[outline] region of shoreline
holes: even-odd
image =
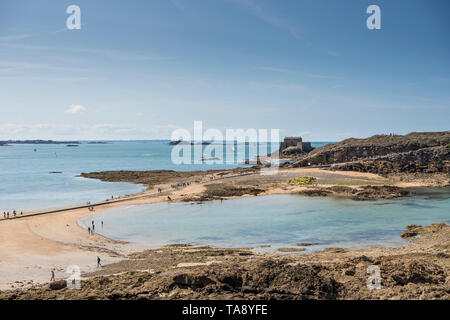
[[[298,173],[325,172],[336,175],[355,177],[368,177],[374,180],[361,184],[347,184],[323,183],[303,184],[295,186],[279,186],[269,185],[267,189],[256,194],[246,193],[230,196],[226,195],[222,196],[193,198],[189,197],[181,199],[175,198],[170,201],[199,202],[214,200],[221,200],[232,199],[250,195],[291,194],[297,194],[305,196],[322,197],[349,198],[353,200],[374,200],[416,196],[412,191],[423,188],[428,189],[449,189],[450,185],[441,181],[431,183],[420,178],[415,181],[404,182],[402,177],[399,181],[390,181],[384,177],[369,173],[349,171],[331,171],[321,168],[306,168],[288,169],[284,168],[279,171],[295,172],[296,177]],[[165,183],[156,185],[149,185],[133,178],[119,181],[102,177],[102,174],[119,173],[127,171],[104,171],[106,172],[83,173],[78,176],[88,179],[96,179],[105,182],[122,182],[143,185],[147,190],[136,193],[96,202],[80,205],[66,206],[58,208],[40,209],[26,211],[14,217],[4,218],[0,217],[0,222],[62,212],[113,205],[115,208],[119,203],[137,200],[142,200],[149,197],[170,195],[174,192],[186,189],[189,185],[172,187],[178,181],[169,178]],[[232,169],[181,172],[186,174],[197,173],[193,177],[209,178],[205,181],[189,181],[200,186],[206,186],[214,183],[214,182],[253,175],[258,177],[259,173],[253,168],[238,168]],[[380,190],[393,188],[391,194],[383,192],[376,194],[371,198],[363,197],[359,199],[350,193],[365,187],[374,187]],[[239,175],[224,176],[225,174],[237,171],[241,171]],[[151,171],[128,171],[150,173],[170,170],[155,170]],[[153,191],[160,187],[165,188],[161,192]],[[203,195],[197,192],[190,193],[194,195]],[[181,173],[179,171],[171,171],[175,174]],[[376,179],[380,179],[384,183],[379,183]],[[169,201],[169,199],[158,201],[160,202]],[[220,178],[214,175],[220,173]],[[252,187],[258,186],[252,183]]]
[[[237,186],[238,191],[246,187],[251,188],[264,188],[264,192],[256,194],[261,195],[294,193],[319,186],[327,189],[330,185],[324,184],[318,184],[314,186],[292,186],[285,183],[289,178],[301,175],[307,176],[314,175],[320,181],[334,178],[337,183],[348,182],[350,187],[360,187],[362,182],[370,181],[382,185],[386,182],[385,178],[371,174],[352,172],[336,172],[320,169],[311,168],[287,169],[282,168],[276,177],[267,178],[254,172],[245,176],[241,174],[228,176],[226,171],[225,175],[203,174],[201,183],[191,183],[183,188],[169,189],[177,180],[150,187],[145,191],[137,194],[110,201],[93,204],[95,212],[88,211],[89,205],[72,208],[65,208],[45,213],[26,213],[22,216],[6,220],[0,219],[0,271],[4,276],[0,285],[0,290],[32,287],[43,284],[48,282],[51,268],[55,268],[57,277],[65,278],[65,268],[69,263],[79,265],[85,275],[96,271],[95,263],[97,254],[102,256],[102,261],[106,266],[125,261],[130,255],[142,253],[150,247],[118,241],[105,237],[100,234],[88,235],[86,230],[78,225],[78,220],[84,217],[98,213],[109,208],[130,205],[148,204],[166,201],[169,194],[173,202],[193,201],[193,197],[201,196],[210,189],[230,184]],[[222,199],[233,199],[250,195],[245,193],[229,196]],[[428,185],[424,183],[408,183],[408,187],[419,187]],[[163,193],[153,192],[158,186],[164,189]],[[275,256],[285,256],[280,253]],[[198,176],[192,178],[194,182]]]
[[[450,299],[448,288],[450,284],[450,226],[439,222],[425,227],[413,226],[406,231],[414,233],[404,235],[413,245],[397,248],[374,247],[356,250],[350,250],[339,248],[328,248],[320,252],[287,255],[255,253],[245,248],[217,248],[206,246],[172,245],[132,253],[122,260],[85,274],[81,281],[81,290],[72,290],[65,288],[66,280],[59,280],[50,285],[42,285],[28,289],[0,291],[0,299],[106,299],[110,300],[125,299],[129,300],[144,299],[317,299],[338,300],[345,299]],[[368,268],[375,265],[382,271],[381,290],[372,290],[366,286]]]

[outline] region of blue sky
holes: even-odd
[[[0,139],[44,138],[49,139],[146,139],[169,138],[175,127],[192,130],[193,120],[202,120],[205,128],[279,128],[282,135],[300,135],[310,141],[334,141],[350,137],[364,137],[379,133],[450,130],[450,4],[447,0],[419,1],[350,0],[342,1],[193,0],[69,1],[1,0],[0,5]],[[366,25],[366,7],[375,3],[381,7],[381,30],[367,30]],[[81,30],[66,30],[67,8],[71,3],[81,7]]]

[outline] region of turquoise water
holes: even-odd
[[[183,171],[231,168],[244,165],[238,164],[232,165],[214,164],[208,163],[192,165],[175,165],[171,160],[172,146],[168,145],[168,141],[113,141],[106,144],[89,144],[85,142],[76,147],[68,147],[64,145],[16,145],[0,147],[0,211],[43,209],[74,205],[103,200],[111,197],[139,192],[145,188],[139,185],[124,183],[109,183],[77,177],[80,173],[85,172],[112,170],[146,170],[167,169]],[[313,143],[313,146],[319,146],[326,143]],[[237,160],[243,160],[246,155],[242,156]],[[62,172],[54,174],[49,172]]]
[[[97,227],[97,231],[111,238],[142,244],[156,246],[177,243],[186,243],[198,245],[209,245],[221,247],[257,247],[262,251],[273,251],[281,247],[294,247],[301,242],[318,243],[307,248],[307,252],[329,247],[359,248],[372,245],[399,246],[407,243],[398,236],[406,226],[412,224],[426,225],[438,222],[450,223],[450,190],[430,190],[425,194],[416,197],[391,200],[364,201],[340,200],[329,198],[312,198],[295,195],[277,195],[250,197],[232,200],[206,202],[202,204],[178,203],[165,203],[113,208],[92,217],[87,217],[79,221],[80,226],[87,227],[94,220]],[[105,228],[98,230],[102,220]]]

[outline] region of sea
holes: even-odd
[[[144,190],[145,186],[128,183],[113,183],[79,177],[83,173],[112,170],[157,170],[162,169],[182,171],[220,169],[250,166],[244,164],[246,159],[252,160],[260,151],[262,156],[274,151],[275,146],[265,145],[256,145],[256,154],[247,142],[243,147],[236,144],[231,148],[226,149],[225,144],[215,150],[222,150],[222,154],[211,153],[213,157],[205,157],[204,162],[197,158],[194,148],[199,147],[205,150],[209,148],[214,150],[216,146],[203,145],[190,147],[192,160],[179,164],[177,160],[184,154],[173,156],[177,146],[170,145],[168,140],[148,140],[146,141],[107,141],[103,143],[95,143],[91,141],[81,141],[76,147],[63,144],[14,144],[6,146],[0,146],[0,213],[13,210],[20,211],[51,209],[84,204],[88,202],[95,202],[118,196],[133,194]],[[329,142],[316,142],[311,145],[317,147]],[[187,150],[186,146],[178,145],[178,149]],[[234,158],[233,162],[225,160]]]
[[[280,248],[298,248],[308,252],[330,247],[358,248],[375,245],[388,246],[400,246],[408,244],[398,235],[410,224],[425,225],[438,222],[450,223],[450,189],[417,189],[415,197],[369,201],[353,201],[348,199],[314,198],[295,195],[269,195],[221,201],[212,201],[201,204],[191,203],[163,203],[116,207],[79,220],[79,226],[86,228],[94,221],[97,232],[114,239],[153,246],[179,243],[225,247],[250,247],[263,252],[275,252]],[[84,141],[74,147],[63,144],[18,144],[0,147],[0,211],[22,211],[52,209],[105,200],[109,198],[137,193],[146,189],[143,185],[128,183],[113,183],[80,177],[80,173],[112,170],[156,170],[163,169],[180,171],[222,169],[251,166],[244,161],[255,158],[254,147],[249,144],[227,148],[223,145],[216,146],[216,150],[222,150],[195,163],[194,148],[200,148],[202,154],[212,145],[188,146],[174,146],[163,140],[145,141],[108,141],[104,143],[95,143]],[[257,145],[255,155],[275,151],[271,146]],[[180,158],[179,148],[189,160],[181,164],[173,158]],[[328,142],[314,142],[313,147],[324,145]],[[303,248],[297,245],[305,242],[312,245]],[[225,159],[234,159],[230,164]]]
[[[335,199],[328,197],[308,197],[288,194],[251,197],[220,201],[209,201],[202,204],[186,203],[161,203],[111,208],[98,214],[81,219],[78,224],[86,229],[94,221],[97,232],[114,239],[156,247],[171,244],[209,245],[219,247],[244,247],[263,252],[276,252],[280,248],[290,248],[305,252],[317,251],[329,247],[356,249],[372,246],[397,247],[409,244],[399,236],[409,224],[426,225],[439,222],[450,223],[450,189],[416,190],[416,197],[369,201],[356,201],[348,199]],[[304,247],[297,244],[309,243]]]

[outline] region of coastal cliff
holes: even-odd
[[[386,175],[393,173],[450,173],[450,131],[443,132],[428,132],[420,133],[416,132],[405,135],[377,135],[364,139],[360,139],[350,138],[337,143],[329,144],[315,149],[311,152],[297,159],[292,165],[294,167],[302,167],[314,165],[330,165],[333,170],[338,170],[368,172]]]

